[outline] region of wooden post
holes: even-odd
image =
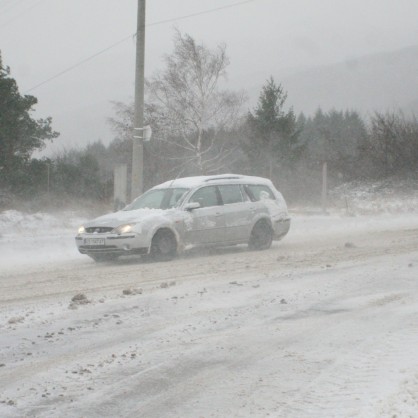
[[[327,182],[327,162],[324,162],[322,168],[322,197],[321,201],[322,205],[322,209],[323,213],[327,213],[327,187],[328,189]]]

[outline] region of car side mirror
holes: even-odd
[[[200,208],[201,206],[199,202],[188,202],[184,207],[185,210],[188,211],[192,211],[192,210]]]

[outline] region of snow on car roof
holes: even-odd
[[[221,174],[223,175],[203,176],[197,176],[180,178],[168,181],[154,187],[154,189],[161,188],[169,188],[173,187],[190,188],[196,187],[200,185],[207,184],[216,184],[222,181],[227,180],[232,183],[242,183],[244,182],[250,184],[271,184],[271,181],[265,178],[260,177],[250,176],[235,174]]]

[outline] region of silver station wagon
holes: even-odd
[[[289,232],[290,222],[286,203],[280,192],[275,188],[270,180],[258,177],[230,174],[212,176],[201,176],[175,179],[156,186],[146,192],[120,211],[99,217],[81,226],[75,239],[79,252],[87,255],[97,261],[111,260],[123,255],[137,254],[148,255],[157,260],[170,260],[178,253],[195,246],[225,246],[246,243],[251,250],[260,250],[269,248],[273,240],[279,240]]]

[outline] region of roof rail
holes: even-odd
[[[219,176],[215,177],[209,178],[203,181],[207,182],[219,180],[226,180],[239,179],[243,177],[241,176]]]

